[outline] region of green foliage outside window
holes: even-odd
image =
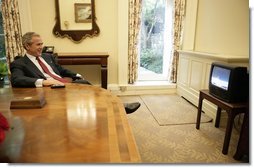
[[[162,73],[162,67],[163,61],[162,54],[157,53],[157,51],[155,50],[150,49],[146,49],[141,52],[140,62],[140,66],[145,68],[146,69],[150,70],[156,73]]]
[[[8,73],[8,71],[7,64],[3,62],[0,62],[0,80],[3,76],[4,78]]]
[[[163,63],[164,37],[163,39],[164,33],[164,23],[165,17],[164,15],[165,11],[165,7],[163,1],[159,0],[144,0],[142,6],[142,18],[141,31],[140,52],[140,66],[146,69],[156,73],[162,73]]]

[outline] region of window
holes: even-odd
[[[2,6],[1,0],[0,1],[0,61],[2,61],[6,59],[5,54],[5,42],[4,38],[3,23],[2,15],[1,4]]]
[[[173,22],[172,20],[173,0],[143,0],[142,9],[141,24],[139,50],[139,60],[138,81],[145,81],[164,80],[164,81],[168,80],[170,56],[172,48],[172,26]]]
[[[6,56],[5,43],[5,39],[3,25],[2,10],[1,5],[2,7],[2,3],[1,0],[0,1],[0,59],[1,73],[0,78],[1,76],[0,81],[1,79],[0,84],[2,88],[2,82],[7,85],[9,84],[9,80],[7,74],[6,76],[2,76],[4,71],[7,70],[8,66],[7,65]]]

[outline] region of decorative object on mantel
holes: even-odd
[[[56,23],[53,29],[53,33],[55,36],[63,38],[66,37],[70,39],[74,42],[76,43],[80,43],[81,41],[87,37],[91,37],[98,36],[100,32],[100,30],[98,26],[95,21],[96,21],[95,10],[95,0],[90,0],[90,2],[86,3],[76,3],[64,0],[55,0],[56,12]],[[89,7],[89,14],[91,14],[87,17],[89,18],[83,19],[83,15],[79,16],[84,11],[88,8],[86,7]],[[73,10],[69,10],[70,15],[68,13],[68,9],[64,9],[64,14],[60,11],[63,11],[62,6],[70,6],[70,8],[74,8],[74,12],[70,12],[73,11]],[[67,16],[70,20],[63,18],[63,14],[64,15],[69,15]],[[64,3],[66,5],[61,5]],[[84,14],[87,14],[87,10],[86,13]]]

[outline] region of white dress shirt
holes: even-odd
[[[31,60],[42,73],[47,79],[53,79],[53,78],[43,71],[42,67],[40,65],[36,59],[36,57],[31,55],[27,53],[26,52],[27,57]],[[41,56],[40,59],[46,66],[51,73],[61,78],[61,76],[60,76],[53,71],[53,70]],[[43,87],[43,83],[42,85],[44,79],[39,79],[35,82],[35,86],[38,87]],[[78,74],[76,74],[76,76],[82,78],[82,75]]]
[[[43,71],[42,67],[40,65],[36,59],[36,57],[31,55],[27,53],[26,52],[27,57],[31,60],[42,73],[47,79],[53,79],[53,78]],[[59,77],[62,77],[58,75],[53,71],[53,70],[41,56],[40,58],[43,63],[44,63],[51,73]],[[39,79],[35,82],[35,86],[38,87],[43,87],[43,84],[42,83],[44,79]]]

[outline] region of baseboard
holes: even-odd
[[[159,85],[143,85],[139,84],[135,85],[123,85],[113,84],[109,84],[108,86],[108,90],[112,92],[113,94],[118,95],[136,95],[153,94],[175,94],[176,92],[176,86],[175,84]]]
[[[184,97],[185,98],[195,105],[197,107],[198,107],[199,95],[199,93],[194,91],[189,90],[191,89],[186,89],[186,87],[183,87],[179,85],[177,87],[177,94]],[[215,122],[216,114],[217,110],[217,106],[210,102],[204,99],[202,109],[209,117],[213,118],[213,122]],[[228,116],[223,111],[221,115],[221,120],[224,121],[224,119]]]

